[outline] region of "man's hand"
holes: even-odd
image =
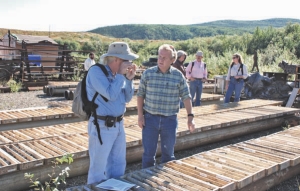
[[[138,125],[142,130],[145,125],[144,118],[143,114],[142,116],[138,116]]]
[[[192,77],[188,80],[193,81],[196,79]]]
[[[134,78],[136,74],[136,68],[137,68],[135,64],[133,64],[127,68],[126,78],[130,79],[130,80]]]
[[[188,119],[188,123],[187,121],[188,128],[192,134],[194,132],[195,128],[194,120],[192,119],[195,117],[189,116]]]
[[[119,69],[117,73],[120,74],[124,75],[124,73],[125,75],[128,69],[132,64],[132,62],[127,61],[123,61],[125,62],[122,62]]]

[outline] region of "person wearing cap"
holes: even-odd
[[[92,52],[89,53],[89,58],[86,59],[84,63],[84,67],[85,71],[88,71],[91,66],[95,64],[94,55],[94,53]]]
[[[123,120],[123,116],[126,110],[125,104],[131,100],[134,94],[134,86],[132,81],[136,72],[136,66],[129,61],[139,58],[137,54],[132,53],[127,43],[121,42],[115,42],[110,44],[107,53],[101,56],[106,69],[109,73],[108,78],[99,67],[91,67],[87,75],[86,84],[88,99],[91,100],[97,91],[100,95],[96,97],[95,102],[98,106],[96,110],[97,118],[100,128],[100,139],[103,143],[99,142],[97,129],[93,122],[95,120],[93,116],[91,116],[88,122],[89,148],[90,167],[89,167],[87,184],[92,184],[111,178],[115,178],[123,175],[126,167],[126,141]],[[105,97],[108,101],[106,102],[103,97]],[[107,122],[106,118],[111,120]],[[114,125],[106,125],[110,123]]]
[[[177,59],[173,65],[171,65],[181,71],[184,76],[186,75],[185,69],[183,65],[185,60],[186,60],[187,54],[187,53],[182,50],[178,50],[177,53]]]
[[[200,106],[201,104],[201,97],[203,86],[203,82],[205,82],[207,78],[207,72],[206,63],[203,62],[203,53],[202,51],[198,51],[195,56],[196,58],[194,61],[190,62],[186,69],[186,76],[188,80],[189,78],[190,84],[190,91],[193,102],[193,106]],[[196,99],[195,97],[196,94]]]
[[[155,165],[155,159],[159,137],[160,137],[161,147],[161,162],[164,163],[175,159],[174,152],[174,148],[176,140],[176,130],[178,125],[177,114],[179,111],[179,98],[183,99],[187,113],[187,126],[190,132],[194,132],[195,125],[193,121],[192,105],[187,82],[183,74],[178,70],[170,66],[175,61],[177,56],[176,51],[173,46],[166,44],[159,46],[158,55],[158,59],[157,66],[151,67],[144,71],[141,77],[139,87],[137,94],[138,124],[141,129],[142,127],[142,142],[144,150],[142,158],[142,167],[145,168]]]

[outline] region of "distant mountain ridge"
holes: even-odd
[[[285,26],[290,23],[300,23],[300,19],[282,18],[272,18],[274,19],[256,20],[250,21],[228,20],[222,20],[198,24],[184,25],[141,24],[131,24],[101,27],[92,30],[87,32],[97,33],[105,36],[109,36],[117,38],[128,38],[134,40],[144,39],[155,40],[185,40],[196,37],[206,37],[220,35],[240,35],[246,32],[253,33],[256,27],[263,28],[271,27],[276,28],[280,28]]]
[[[206,26],[225,27],[239,27],[237,28],[244,27],[266,27],[271,26],[275,28],[279,28],[285,26],[289,23],[300,23],[300,21],[299,19],[281,18],[272,18],[274,19],[256,20],[247,21],[243,20],[221,20],[217,21],[209,22],[198,24],[193,24],[196,26]]]

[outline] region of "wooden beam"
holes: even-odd
[[[238,191],[244,191],[263,190],[268,190],[274,186],[275,186],[286,180],[290,179],[290,178],[295,176],[299,174],[300,172],[300,164],[298,164],[298,165],[286,168],[276,173],[274,173],[259,180],[241,189],[238,189]]]
[[[293,88],[293,90],[286,105],[286,107],[292,107],[292,106],[294,102],[296,97],[300,90],[300,88]]]

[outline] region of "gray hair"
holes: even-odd
[[[107,65],[112,62],[113,62],[113,61],[115,57],[109,56],[103,58],[103,63],[102,61],[103,65]]]
[[[177,53],[175,49],[172,45],[166,44],[164,44],[160,46],[158,51],[162,50],[166,50],[171,52],[172,58],[174,58],[176,61],[177,57]]]

